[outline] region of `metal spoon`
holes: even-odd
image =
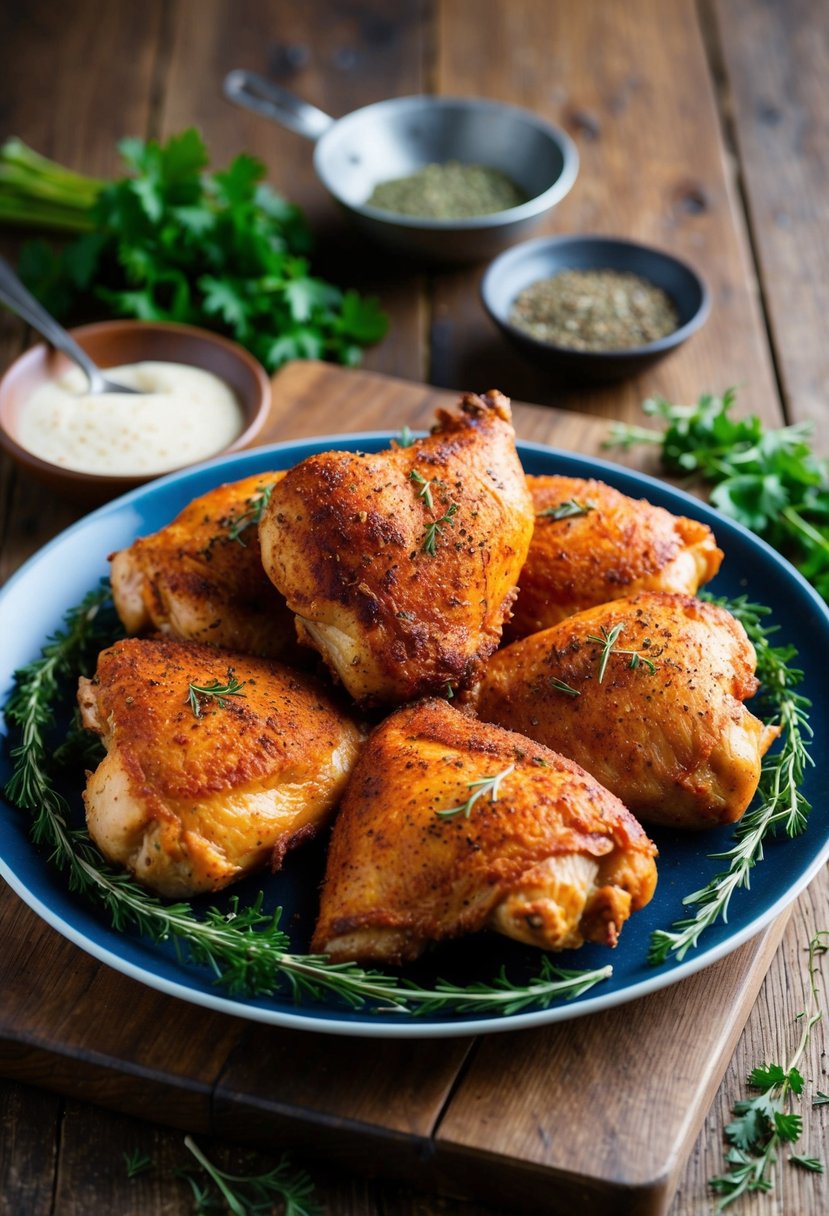
[[[0,301],[41,333],[49,343],[73,360],[83,371],[88,379],[90,396],[105,393],[116,393],[141,395],[141,390],[123,385],[109,379],[69,334],[30,293],[7,262],[0,256]]]

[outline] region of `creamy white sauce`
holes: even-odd
[[[90,396],[86,377],[78,367],[36,389],[21,411],[18,442],[31,453],[52,464],[83,472],[114,475],[155,474],[213,456],[237,438],[244,426],[244,415],[237,397],[224,381],[203,369],[175,363],[149,361],[105,369],[108,378],[143,391],[141,396],[114,393]]]

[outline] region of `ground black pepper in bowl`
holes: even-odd
[[[552,276],[535,281],[520,292],[512,304],[508,319],[511,324],[538,341],[581,351],[613,351],[643,346],[667,336],[679,327],[679,315],[667,292],[633,272],[597,268],[593,269],[564,269]]]
[[[452,161],[444,163],[431,163],[404,177],[378,183],[367,201],[367,205],[399,214],[432,219],[461,219],[501,212],[520,205],[527,201],[527,196],[508,175],[500,170],[482,165]]]

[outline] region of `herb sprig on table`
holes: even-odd
[[[796,1143],[803,1131],[803,1117],[791,1109],[793,1096],[801,1096],[805,1082],[797,1067],[808,1045],[813,1027],[821,1018],[817,957],[829,949],[829,931],[821,930],[814,935],[808,945],[808,989],[806,1007],[797,1017],[803,1027],[794,1052],[784,1065],[764,1064],[754,1068],[748,1078],[748,1086],[758,1092],[754,1098],[738,1100],[733,1106],[734,1120],[725,1127],[725,1136],[731,1146],[726,1155],[727,1172],[711,1179],[709,1185],[721,1196],[716,1209],[718,1214],[745,1193],[773,1190],[772,1170],[784,1145]],[[788,1161],[813,1172],[822,1173],[824,1166],[819,1159],[791,1153]]]
[[[70,807],[52,782],[50,734],[55,725],[55,710],[70,681],[92,670],[100,647],[112,640],[113,624],[109,588],[104,582],[66,615],[64,626],[47,643],[40,657],[16,673],[15,686],[5,708],[6,720],[20,731],[20,741],[10,750],[14,768],[5,793],[16,806],[33,813],[32,839],[50,849],[52,862],[68,874],[69,888],[104,906],[116,930],[134,929],[156,942],[171,941],[181,957],[210,968],[218,982],[232,994],[269,995],[278,992],[290,994],[297,1002],[334,1000],[372,1012],[387,1012],[506,1015],[544,1007],[559,999],[579,996],[613,973],[610,965],[586,972],[557,968],[544,955],[534,976],[517,984],[502,971],[491,981],[462,986],[439,980],[429,989],[393,975],[347,963],[333,963],[325,956],[292,952],[289,937],[280,926],[281,909],[265,912],[263,892],[243,908],[236,897],[229,898],[227,912],[211,906],[200,914],[188,902],[165,903],[138,885],[126,873],[110,869],[84,831],[70,827]]]
[[[729,389],[721,397],[704,393],[694,406],[674,405],[660,397],[644,401],[643,411],[665,422],[664,430],[613,423],[605,446],[627,449],[641,443],[657,445],[664,468],[674,473],[692,475],[714,486],[709,497],[713,506],[764,538],[792,561],[825,599],[829,600],[829,461],[817,457],[810,448],[811,425],[806,422],[778,428],[767,427],[757,416],[731,417],[737,391]]]
[[[710,856],[727,864],[704,887],[686,896],[682,902],[692,910],[691,915],[676,922],[669,930],[657,930],[652,934],[648,961],[656,965],[665,962],[672,953],[680,961],[689,950],[696,947],[703,932],[720,919],[726,920],[731,899],[737,890],[749,887],[752,869],[763,857],[767,841],[777,833],[792,838],[804,832],[811,807],[800,790],[807,767],[813,763],[809,749],[813,733],[808,718],[809,700],[797,691],[804,673],[793,665],[797,655],[795,647],[772,645],[776,627],[763,623],[770,612],[766,607],[749,602],[744,596],[731,601],[703,595],[729,610],[743,625],[757,655],[757,673],[761,686],[758,696],[768,720],[776,721],[781,726],[781,742],[763,758],[760,780],[753,807],[739,820],[731,849]]]
[[[253,157],[240,153],[225,170],[208,172],[208,154],[199,133],[191,128],[161,144],[154,140],[124,139],[118,146],[129,174],[111,183],[83,177],[35,153],[19,140],[9,140],[0,151],[0,221],[82,233],[57,254],[45,241],[29,242],[22,250],[17,271],[53,314],[63,318],[73,307],[104,303],[114,313],[144,320],[186,323],[222,331],[247,348],[271,371],[293,358],[319,358],[354,364],[360,361],[361,348],[382,339],[388,324],[376,301],[338,288],[311,274],[307,257],[311,240],[302,212],[264,184],[265,166]]]

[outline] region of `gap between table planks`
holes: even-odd
[[[279,1147],[318,1150],[322,1142],[328,1162],[371,1175],[388,1176],[527,1212],[570,1213],[576,1202],[602,1205],[587,1210],[654,1216],[664,1212],[783,932],[785,916],[720,963],[668,989],[616,1010],[529,1032],[417,1042],[347,1039],[270,1027],[207,1011],[157,993],[96,962],[57,935],[5,888],[0,893],[0,1074],[186,1130]],[[295,363],[274,377],[272,410],[260,442],[349,430],[425,428],[433,419],[435,407],[453,404],[457,395],[373,373],[345,370],[318,363]],[[595,454],[606,429],[602,420],[520,402],[513,407],[518,436]]]

